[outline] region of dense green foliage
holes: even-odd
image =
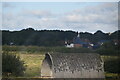
[[[107,42],[103,44],[100,48],[96,50],[96,52],[102,55],[115,55],[119,56],[120,54],[119,55],[120,51],[120,44],[116,44],[116,46],[113,41],[109,41],[111,42]]]
[[[114,59],[105,61],[105,64],[104,65],[106,66],[104,67],[106,72],[113,73],[119,73],[120,75],[120,59],[118,58],[116,59]]]
[[[24,29],[20,31],[7,31],[3,30],[2,33],[2,44],[5,45],[10,45],[11,43],[15,45],[27,45],[42,46],[64,46],[65,44],[64,45],[65,40],[70,41],[68,42],[72,42],[74,37],[76,37],[78,33],[74,31],[70,31],[54,30],[35,30],[31,28],[26,28],[28,29]],[[99,30],[93,34],[92,33],[84,32],[86,33],[80,32],[80,35],[81,39],[86,39],[90,41],[92,43],[97,43],[98,41],[105,40],[110,40],[117,39],[119,34],[120,34],[120,31],[116,31],[110,35],[107,33],[103,33],[103,32]]]
[[[20,60],[20,57],[15,55],[16,54],[11,54],[7,52],[3,52],[2,55],[2,70],[3,76],[23,76],[24,74],[25,69],[24,62]]]

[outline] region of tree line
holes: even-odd
[[[78,32],[72,31],[55,30],[35,30],[32,28],[26,28],[28,29],[23,29],[19,31],[13,31],[5,30],[1,30],[2,34],[2,45],[26,45],[41,46],[63,46],[66,44],[63,42],[67,41],[71,41],[72,43],[74,37],[75,38],[78,34]],[[93,34],[88,32],[80,32],[79,35],[80,33],[80,38],[82,39],[86,39],[90,41],[90,42],[95,44],[96,43],[102,40],[117,40],[119,38],[120,30],[116,31],[112,33],[105,33],[99,30],[97,31]]]

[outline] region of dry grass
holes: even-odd
[[[27,66],[26,69],[24,77],[40,77],[40,70],[42,62],[43,58],[44,60],[44,55],[38,54],[19,54],[21,59],[21,60],[25,61],[25,65]]]

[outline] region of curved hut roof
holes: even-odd
[[[68,71],[72,73],[77,72],[75,71],[89,70],[101,71],[100,70],[102,71],[103,69],[103,63],[101,59],[99,54],[93,53],[56,53],[52,54],[48,53],[47,52],[46,57],[49,57],[49,60],[48,60],[50,64],[50,66],[53,70],[55,72]]]

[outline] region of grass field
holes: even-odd
[[[22,59],[25,63],[26,69],[24,77],[40,77],[40,70],[42,62],[43,58],[44,60],[44,55],[42,54],[20,54],[21,61]]]

